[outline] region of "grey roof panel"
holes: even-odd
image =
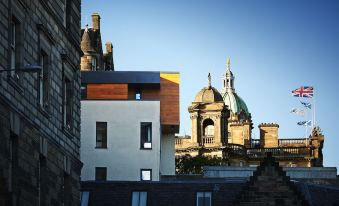
[[[160,84],[160,72],[138,71],[82,71],[81,74],[81,79],[82,83],[115,83],[120,84],[118,83],[137,84]]]

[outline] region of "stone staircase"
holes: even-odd
[[[309,204],[305,199],[301,193],[290,179],[275,160],[271,153],[267,153],[267,156],[250,178],[243,190],[238,194],[233,202],[234,206],[259,206],[287,205],[285,206],[293,205],[308,206]]]

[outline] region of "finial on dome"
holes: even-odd
[[[226,64],[227,70],[230,70],[231,60],[230,62],[230,57],[227,58],[227,63]]]
[[[208,86],[210,89],[211,85],[211,76],[209,72],[208,77]]]

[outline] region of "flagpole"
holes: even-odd
[[[316,94],[315,96],[315,90],[314,92],[313,90],[313,95],[314,99],[312,100],[313,102],[313,114],[314,122],[313,127],[317,126],[316,125],[316,108],[315,101],[316,103],[315,98]],[[314,90],[314,88],[312,89]]]

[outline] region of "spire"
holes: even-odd
[[[209,72],[208,75],[208,88],[211,88],[211,76]]]
[[[226,63],[226,71],[223,76],[222,78],[223,82],[223,86],[222,91],[225,92],[228,90],[232,91],[233,93],[234,91],[234,77],[231,71],[231,62],[230,58],[227,58]]]
[[[85,28],[85,32],[88,32],[88,24],[86,22]]]
[[[228,56],[226,65],[227,71],[230,71],[230,64],[231,66],[230,56],[229,58]]]

